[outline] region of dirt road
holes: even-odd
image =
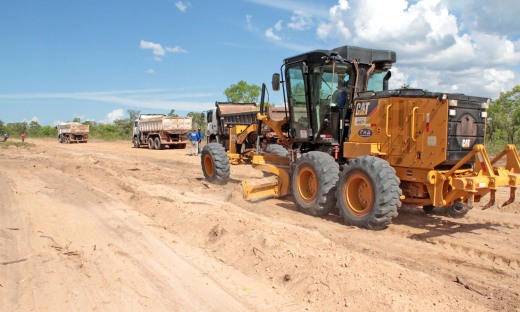
[[[156,311],[310,311],[379,310],[478,311],[495,310],[520,311],[520,201],[502,209],[497,206],[484,211],[477,205],[466,218],[457,220],[425,215],[422,210],[403,208],[388,230],[376,232],[345,226],[339,216],[316,218],[297,212],[290,197],[251,203],[242,200],[239,180],[262,175],[246,166],[232,166],[232,182],[223,187],[205,183],[200,167],[200,158],[188,156],[188,150],[153,150],[132,148],[130,142],[90,142],[86,144],[59,144],[53,140],[41,141],[27,140],[36,146],[0,148],[0,311],[91,311],[95,310]],[[503,203],[509,195],[507,190],[498,194],[496,202]]]

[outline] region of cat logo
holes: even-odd
[[[356,104],[355,115],[356,116],[367,116],[370,104],[369,100],[364,102],[359,102]]]
[[[470,148],[471,140],[472,139],[462,139],[462,147],[465,148]]]

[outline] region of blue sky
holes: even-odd
[[[97,0],[84,1],[54,0],[43,1],[15,0],[0,3],[0,118],[4,123],[37,120],[41,125],[49,125],[79,117],[83,120],[106,122],[128,117],[127,109],[138,110],[144,113],[168,113],[172,108],[182,116],[191,111],[199,112],[211,108],[215,101],[225,101],[224,89],[241,80],[260,85],[263,81],[269,84],[272,73],[278,72],[284,58],[315,49],[331,49],[345,44],[397,51],[397,63],[394,67],[391,87],[398,87],[405,83],[432,91],[463,93],[494,98],[520,83],[520,19],[516,15],[520,10],[520,1],[446,0],[299,0],[158,0],[138,1],[116,0],[107,1]],[[270,91],[270,102],[283,106],[281,94]]]

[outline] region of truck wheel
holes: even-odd
[[[149,149],[153,149],[154,147],[154,142],[153,138],[149,138],[148,141],[148,147]]]
[[[63,139],[61,135],[59,135],[58,140],[59,143],[63,143]]]
[[[397,216],[397,210],[401,205],[400,199],[402,192],[399,187],[400,181],[397,176],[395,171],[385,160],[371,156],[362,156],[357,158],[351,159],[348,163],[344,165],[337,184],[337,204],[340,211],[344,218],[346,224],[374,230],[378,230],[386,228],[391,222],[392,218]]]
[[[139,139],[136,137],[134,137],[133,140],[133,145],[135,148],[139,148],[140,146]]]
[[[282,146],[277,144],[270,144],[265,148],[265,152],[268,153],[272,153],[282,157],[287,157],[289,156],[289,152]]]
[[[230,162],[226,152],[224,148],[221,144],[217,143],[210,143],[205,146],[202,151],[201,156],[201,162],[202,170],[206,179],[211,182],[217,184],[224,184],[228,181],[230,174]]]
[[[161,143],[161,141],[159,137],[156,137],[154,140],[154,147],[156,150],[160,150],[163,149]]]
[[[322,152],[312,151],[302,155],[294,167],[291,179],[291,187],[295,203],[299,210],[304,213],[315,216],[324,216],[330,213],[335,207],[335,189],[338,178],[339,168],[333,157]]]

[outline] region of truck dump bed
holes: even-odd
[[[78,123],[64,123],[59,125],[60,130],[61,128],[61,133],[66,134],[82,134],[89,133],[89,125],[85,125]]]
[[[220,102],[216,102],[216,106],[218,110],[218,115],[224,122],[225,126],[240,125],[248,125],[257,123],[257,119],[256,116],[259,110],[255,103],[238,103]]]
[[[157,131],[180,132],[184,132],[188,131],[192,129],[192,117],[177,117],[156,115],[150,116],[146,116],[141,116],[139,123],[139,130],[144,132]]]

